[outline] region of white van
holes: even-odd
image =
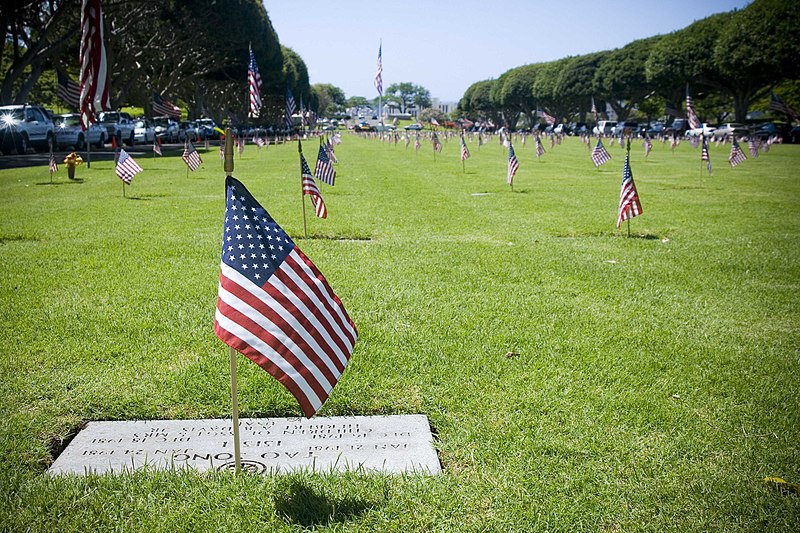
[[[600,120],[597,124],[592,130],[595,135],[599,135],[601,134],[607,136],[612,135],[613,129],[617,124],[617,121],[604,120]]]

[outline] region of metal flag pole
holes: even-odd
[[[89,130],[87,129],[86,133],[87,155],[87,168],[91,168],[91,143],[89,137]]]
[[[233,347],[229,347],[231,382],[231,395],[232,425],[234,445],[234,454],[235,474],[238,475],[241,470],[240,441],[239,430],[238,396],[237,391],[237,352]],[[231,132],[230,128],[226,128],[225,135],[224,158],[224,170],[227,177],[231,177],[234,167],[233,146]]]
[[[629,163],[630,146],[631,142],[631,137],[629,136],[627,140],[627,158]],[[630,231],[630,217],[629,217],[626,222],[627,222],[627,236],[629,239],[631,234]],[[632,209],[629,206],[628,209]]]
[[[304,238],[307,238],[307,225],[305,205],[305,195],[303,183],[302,166],[301,162],[301,199],[303,216],[304,230]],[[298,152],[302,158],[302,145],[300,139],[298,139]]]

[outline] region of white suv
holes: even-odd
[[[3,153],[8,153],[15,149],[18,154],[25,154],[31,146],[41,150],[52,151],[55,142],[54,125],[48,113],[41,106],[21,105],[0,106],[0,143]]]

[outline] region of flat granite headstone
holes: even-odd
[[[429,423],[425,415],[393,415],[314,418],[268,418],[239,420],[242,468],[252,472],[285,472],[302,469],[324,472],[363,469],[391,473],[414,472],[437,475],[442,470],[433,446]],[[234,466],[234,447],[231,419],[204,419],[200,420],[109,421],[90,422],[70,443],[48,470],[50,474],[124,472],[147,466],[156,469],[232,470]]]

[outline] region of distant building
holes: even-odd
[[[440,111],[443,113],[448,114],[452,112],[457,108],[458,102],[448,101],[443,101],[435,97],[431,99],[432,104],[431,107]]]

